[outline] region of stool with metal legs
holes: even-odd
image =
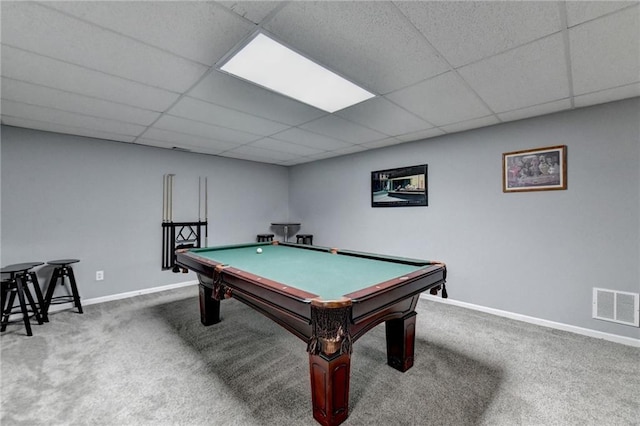
[[[28,336],[33,336],[29,316],[29,312],[31,311],[39,324],[43,322],[39,312],[43,305],[37,306],[35,301],[28,286],[30,273],[28,271],[35,266],[31,263],[27,264],[22,264],[10,265],[1,269],[0,272],[11,275],[10,277],[1,281],[1,300],[0,331],[5,331],[9,323],[9,319],[13,312],[15,299],[17,295],[19,301],[19,305],[26,331]],[[26,305],[28,300],[30,308]],[[37,277],[34,283],[34,286],[37,282]]]
[[[79,294],[77,287],[75,278],[71,264],[79,262],[79,259],[62,259],[47,262],[48,265],[54,266],[54,268],[47,290],[44,303],[45,307],[44,312],[47,312],[51,304],[57,304],[73,302],[79,313],[82,314],[83,312]],[[71,295],[53,297],[56,285],[59,279],[61,285],[65,285],[65,277],[68,278],[71,292]]]

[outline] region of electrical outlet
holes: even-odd
[[[104,271],[97,271],[96,274],[96,281],[100,281],[104,280]]]

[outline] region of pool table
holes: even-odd
[[[433,294],[442,289],[442,297],[446,297],[446,267],[442,262],[402,258],[330,248],[288,243],[270,242],[181,250],[176,253],[177,264],[198,273],[201,323],[208,325],[220,322],[220,300],[233,297],[260,312],[279,324],[305,342],[309,356],[313,417],[322,425],[338,425],[348,417],[350,362],[353,342],[380,323],[385,322],[388,365],[403,372],[413,366],[416,316],[415,309],[420,292],[429,291]]]

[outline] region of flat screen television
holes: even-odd
[[[427,170],[428,166],[425,164],[371,172],[371,201],[372,207],[398,207],[421,206],[428,206]]]

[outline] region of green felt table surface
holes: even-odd
[[[315,294],[324,299],[336,299],[346,294],[405,275],[423,268],[429,264],[428,260],[421,264],[410,264],[398,263],[398,258],[384,257],[372,259],[329,253],[329,248],[325,251],[319,251],[280,245],[262,244],[248,244],[244,245],[216,247],[191,250],[194,254],[271,280]],[[263,253],[257,254],[257,248],[261,248]]]

